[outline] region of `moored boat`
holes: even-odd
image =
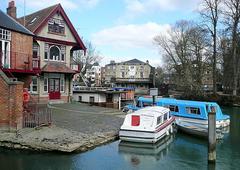
[[[173,126],[175,119],[174,117],[170,116],[170,110],[167,108],[162,107],[158,106],[153,106],[151,107],[147,107],[126,115],[124,122],[120,129],[119,134],[120,140],[125,141],[135,142],[154,143],[173,132]]]
[[[169,108],[171,113],[176,119],[176,124],[180,130],[181,130],[188,133],[203,136],[207,136],[208,130],[208,114],[211,110],[212,108],[216,113],[216,128],[218,132],[222,130],[221,129],[230,125],[230,118],[228,115],[224,115],[221,110],[221,109],[217,103],[213,102],[187,101],[189,100],[179,100],[168,98],[162,98],[157,104]]]

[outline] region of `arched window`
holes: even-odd
[[[49,55],[50,59],[49,57],[50,60],[59,61],[60,59],[60,51],[59,47],[55,46],[51,46],[50,49],[50,57]]]

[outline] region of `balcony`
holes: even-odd
[[[7,70],[11,72],[21,73],[25,73],[36,74],[40,72],[40,57],[38,56],[34,56],[30,54],[21,53],[17,52],[9,51],[1,51],[0,54],[0,68]]]

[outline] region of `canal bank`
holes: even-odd
[[[14,149],[23,149],[43,151],[79,152],[86,151],[100,145],[116,139],[118,136],[118,132],[121,125],[124,117],[124,113],[114,109],[105,108],[94,106],[90,106],[86,104],[74,103],[70,104],[52,105],[53,113],[53,125],[49,127],[41,127],[33,129],[23,129],[15,133],[2,132],[0,135],[0,146],[9,148]]]

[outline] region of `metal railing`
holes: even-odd
[[[83,87],[79,86],[81,87],[77,86],[72,88],[74,89],[72,90],[77,91],[93,91],[106,90],[110,90],[113,88],[105,87]]]
[[[150,82],[150,78],[116,78],[116,82]]]
[[[42,126],[47,125],[51,125],[52,123],[52,109],[47,106],[49,105],[45,104],[37,104],[35,100],[31,98],[31,102],[25,105],[24,104],[23,119],[23,128],[33,128]]]

